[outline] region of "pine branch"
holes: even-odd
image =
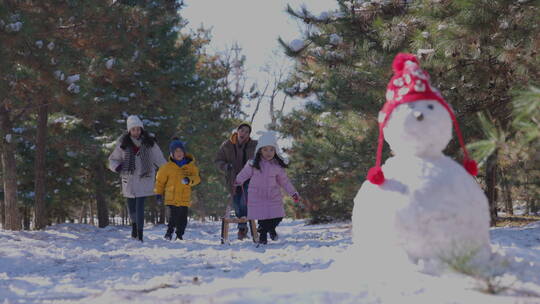
[[[286,55],[292,58],[297,58],[301,56],[304,51],[305,50],[306,50],[309,45],[309,42],[308,44],[304,44],[304,46],[298,50],[295,50],[290,47],[288,43],[287,43],[280,37],[279,36],[278,41],[280,45],[283,49]]]

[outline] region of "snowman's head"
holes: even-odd
[[[469,158],[453,111],[436,88],[431,85],[429,74],[420,68],[418,60],[414,55],[401,53],[396,56],[392,65],[394,73],[387,87],[386,102],[379,114],[379,135],[376,161],[376,165],[369,170],[367,178],[370,182],[380,185],[385,181],[381,166],[382,150],[384,139],[388,142],[394,152],[398,155],[431,156],[440,155],[451,138],[453,125],[464,154],[464,166],[471,175],[477,175],[477,167],[475,162]]]
[[[383,130],[385,139],[388,143],[396,155],[401,156],[412,155],[422,157],[440,155],[452,137],[452,121],[447,110],[437,100],[420,100],[415,102],[405,103],[398,106],[391,113]]]

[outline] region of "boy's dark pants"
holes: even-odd
[[[176,227],[176,234],[178,238],[181,238],[184,234],[188,219],[188,207],[184,206],[169,206],[169,213],[168,228],[167,232],[172,234],[172,233]]]
[[[275,218],[262,220],[258,220],[258,229],[257,229],[260,235],[259,236],[259,240],[262,244],[267,242],[267,233],[275,233],[276,228],[282,220],[284,218],[280,217],[279,218]]]

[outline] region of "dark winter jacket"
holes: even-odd
[[[215,159],[215,163],[221,171],[225,173],[226,184],[232,195],[232,187],[237,174],[240,172],[248,160],[253,158],[255,154],[255,150],[257,145],[257,141],[250,138],[242,145],[238,145],[237,132],[234,132],[230,138],[222,143]]]

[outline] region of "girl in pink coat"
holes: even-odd
[[[238,174],[235,181],[235,185],[242,185],[246,180],[250,179],[247,199],[248,219],[254,219],[258,220],[259,243],[263,244],[267,244],[267,233],[270,237],[273,241],[278,239],[276,228],[285,215],[281,187],[296,201],[300,199],[299,194],[291,183],[285,171],[287,165],[283,158],[278,153],[279,149],[274,131],[263,133],[259,138],[254,159],[247,162],[243,169]]]

